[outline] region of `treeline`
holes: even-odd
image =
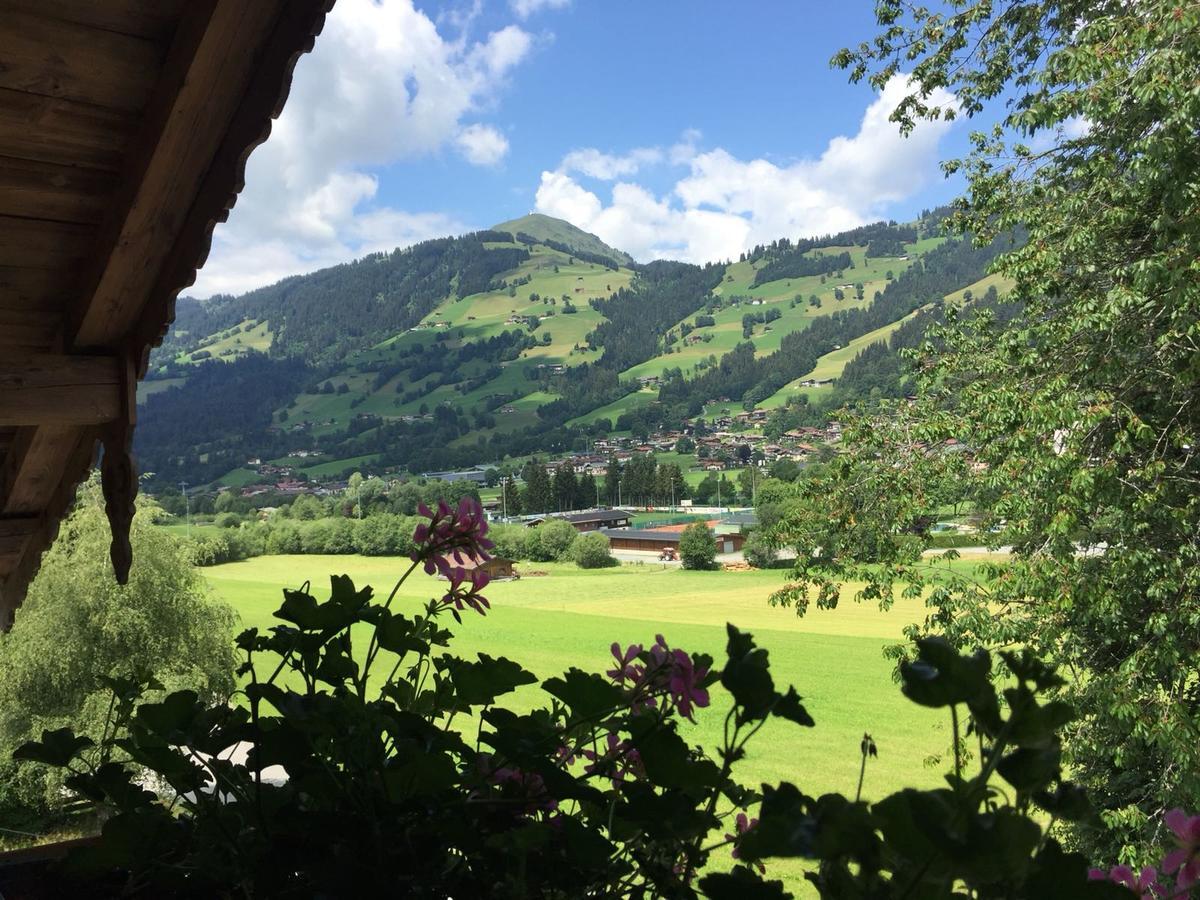
[[[691,497],[691,492],[678,465],[673,463],[659,464],[653,454],[635,454],[623,465],[614,455],[608,458],[604,479],[597,479],[589,472],[577,476],[569,460],[549,467],[536,458],[527,462],[521,471],[521,485],[506,477],[501,485],[505,510],[509,515],[550,513],[591,508],[604,505],[630,504],[640,506],[672,504]]]
[[[806,251],[793,251],[773,260],[757,270],[752,286],[758,286],[772,281],[818,275],[825,275],[847,269],[855,268],[849,252],[843,252],[826,256],[822,255],[810,256],[805,255]]]
[[[496,275],[515,267],[530,257],[525,248],[487,248],[484,241],[511,240],[507,233],[479,232],[455,238],[440,238],[287,279],[237,297],[219,296],[203,302],[181,299],[177,306],[176,338],[156,355],[155,363],[188,346],[190,341],[230,328],[247,319],[268,321],[275,336],[270,353],[279,356],[299,355],[314,364],[335,363],[352,350],[379,342],[416,324],[449,295],[463,296],[487,289]]]
[[[186,383],[148,396],[141,406],[134,447],[142,472],[152,473],[158,482],[173,483],[183,478],[198,483],[209,481],[242,464],[248,454],[283,455],[298,442],[268,431],[274,410],[287,404],[310,375],[304,361],[294,357],[274,359],[252,351],[235,362],[209,361],[196,365]]]
[[[337,517],[301,520],[276,515],[264,520],[230,524],[213,531],[200,532],[188,539],[193,565],[208,566],[268,555],[325,555],[408,556],[417,549],[411,537],[417,525],[428,520],[422,517],[376,512],[360,519]],[[494,524],[489,530],[489,538],[495,543],[494,555],[517,561],[547,562],[551,561],[574,562],[582,568],[599,568],[616,564],[610,553],[607,539],[599,533],[580,534],[567,521],[552,521],[533,527],[522,524]]]
[[[741,261],[757,262],[763,259],[771,260],[794,254],[800,254],[829,247],[866,246],[874,241],[887,240],[916,241],[922,232],[932,232],[938,230],[941,221],[950,211],[944,207],[936,210],[923,212],[918,226],[900,225],[893,221],[879,221],[838,233],[797,240],[781,238],[768,244],[757,245],[750,251],[741,255]]]
[[[773,410],[764,428],[764,434],[773,440],[793,428],[819,425],[828,421],[832,413],[844,407],[870,405],[882,400],[902,398],[913,391],[912,367],[904,352],[915,349],[927,339],[930,328],[944,321],[944,307],[938,305],[921,310],[909,318],[886,339],[872,343],[858,353],[846,366],[829,391],[822,394],[820,401],[811,401],[807,395],[797,395],[784,406]],[[1019,304],[1007,303],[1000,298],[995,287],[989,287],[982,298],[971,298],[974,302],[964,310],[964,315],[972,315],[985,310],[1002,322],[1014,316],[1020,308]]]
[[[702,266],[666,261],[655,261],[643,267],[633,285],[617,292],[607,300],[592,300],[591,305],[608,319],[589,333],[587,340],[589,348],[604,350],[598,365],[613,372],[620,372],[658,354],[660,338],[673,326],[705,306],[724,274],[724,267],[715,263]]]
[[[517,242],[528,245],[541,244],[551,249],[567,255],[582,262],[596,264],[612,270],[620,269],[620,264],[614,259],[606,255],[578,249],[565,243],[551,239],[537,238],[524,232],[518,232],[513,236]]]

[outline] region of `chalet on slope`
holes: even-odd
[[[310,49],[334,0],[0,0],[0,624],[7,628],[80,483],[99,459],[112,536],[112,559],[118,580],[126,580],[132,557],[128,538],[138,480],[130,450],[135,421],[135,388],[173,317],[175,295],[192,283],[208,252],[213,226],[226,218],[240,190],[248,154],[269,135],[271,120],[282,108],[297,58]]]

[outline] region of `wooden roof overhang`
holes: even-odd
[[[75,494],[103,447],[101,470],[113,539],[112,556],[118,579],[126,579],[131,558],[128,537],[137,480],[130,454],[137,380],[144,375],[150,348],[158,344],[172,320],[177,292],[191,284],[207,255],[213,226],[226,218],[243,183],[244,165],[251,150],[265,139],[286,98],[293,66],[310,49],[334,0],[0,0],[0,625],[6,628]]]

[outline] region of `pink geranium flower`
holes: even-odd
[[[748,818],[745,813],[739,813],[736,817],[735,824],[736,835],[732,834],[726,833],[725,838],[730,841],[735,841],[734,845],[731,851],[731,856],[735,859],[741,860],[740,848],[736,845],[736,839],[758,824],[757,818]],[[760,873],[765,873],[765,865],[760,861],[753,863]]]
[[[1108,880],[1126,887],[1135,893],[1139,900],[1153,900],[1166,894],[1157,880],[1157,871],[1152,867],[1146,866],[1136,875],[1130,867],[1123,865],[1114,866],[1107,874],[1102,869],[1094,868],[1089,871],[1089,880]]]
[[[470,560],[483,562],[492,558],[488,552],[495,544],[486,537],[488,526],[482,506],[471,497],[463,497],[455,510],[443,500],[439,500],[436,511],[432,511],[423,503],[419,505],[419,513],[431,521],[417,525],[412,536],[416,547],[411,557],[416,562],[424,562],[424,569],[429,574],[439,573],[450,579],[452,570]]]
[[[1168,874],[1178,872],[1176,884],[1179,889],[1188,889],[1200,881],[1200,815],[1189,816],[1180,808],[1169,810],[1164,817],[1164,823],[1174,835],[1178,847],[1166,855],[1162,861],[1163,871]]]
[[[699,684],[707,675],[707,668],[696,669],[690,656],[682,650],[670,650],[662,634],[658,634],[650,653],[656,665],[656,673],[662,677],[667,691],[675,702],[681,714],[693,721],[693,706],[703,708],[709,705],[709,693]]]
[[[459,611],[469,606],[481,615],[486,615],[486,609],[490,607],[490,602],[479,592],[491,581],[487,573],[477,569],[469,571],[459,568],[451,568],[449,572],[450,587],[440,601],[445,605],[452,606]]]
[[[627,777],[637,779],[644,775],[644,769],[640,755],[628,740],[622,740],[614,733],[609,733],[606,737],[606,750],[602,755],[590,750],[584,750],[581,755],[590,762],[585,767],[585,771],[589,774],[595,773],[609,777],[615,787],[623,783]]]
[[[622,653],[619,643],[615,642],[611,646],[612,655],[616,661],[616,667],[606,673],[615,683],[622,684],[627,680],[636,681],[641,667],[636,667],[631,664],[642,653],[642,646],[638,644],[631,645]]]

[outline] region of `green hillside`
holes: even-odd
[[[152,359],[139,451],[161,478],[206,483],[245,469],[247,459],[284,460],[292,451],[307,450],[310,462],[292,467],[312,477],[334,477],[353,464],[420,471],[469,465],[579,447],[605,433],[676,427],[720,401],[720,408],[781,405],[811,378],[837,378],[860,349],[889,337],[911,313],[941,297],[979,297],[998,284],[986,274],[990,253],[936,236],[930,222],[899,226],[884,222],[825,238],[755,247],[734,264],[703,266],[661,261],[642,266],[566,222],[535,214],[459,238],[440,239],[292,279],[242,296],[182,302],[179,326]],[[886,394],[899,391],[899,368],[890,362],[867,379]]]
[[[784,336],[807,327],[813,319],[843,310],[867,307],[895,276],[907,270],[921,255],[939,244],[939,238],[908,244],[904,257],[871,258],[866,256],[866,248],[857,246],[824,248],[808,254],[848,252],[854,267],[844,271],[841,278],[814,275],[753,285],[756,273],[766,261],[742,261],[728,266],[722,283],[714,292],[723,302],[711,314],[715,322],[713,326],[693,327],[687,335],[665,347],[663,353],[626,371],[625,375],[636,378],[662,375],[668,368],[679,367],[685,376],[695,374],[697,363],[715,354],[719,357],[744,340],[742,323],[744,315],[775,310],[781,318],[753,326],[751,340],[758,356],[778,351]],[[678,322],[672,331],[678,336],[689,320]],[[856,285],[862,283],[863,298],[858,300]]]
[[[543,241],[554,241],[588,253],[592,253],[607,257],[624,266],[632,265],[634,260],[625,252],[612,248],[595,235],[584,231],[566,221],[538,213],[532,213],[523,217],[504,222],[495,226],[493,230],[516,234],[523,233]]]

